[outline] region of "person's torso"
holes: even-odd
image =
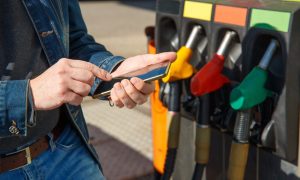
[[[74,3],[78,3],[77,0],[19,0],[22,1],[27,12],[34,27],[43,49],[46,57],[50,66],[54,64],[61,58],[69,56],[69,18],[71,18],[76,21],[76,17],[69,17],[69,8],[69,4]],[[73,106],[65,103],[64,108],[67,114],[78,133],[89,149],[95,158],[98,159],[97,155],[95,151],[88,143],[89,136],[84,117],[80,106]],[[99,160],[98,163],[100,165]]]
[[[69,28],[71,23],[75,24],[78,23],[76,15],[80,15],[80,12],[74,12],[77,14],[70,14],[69,10],[71,5],[74,3],[78,3],[77,0],[23,0],[24,4],[26,8],[30,18],[34,24],[35,30],[39,38],[48,61],[50,66],[54,64],[61,58],[69,58],[69,33],[72,33],[72,31],[80,31],[80,29],[76,29],[70,30]],[[68,114],[70,115],[70,118],[82,139],[87,143],[89,138],[88,132],[82,110],[80,106],[73,106],[69,104],[65,105]],[[80,11],[78,8],[74,11]],[[82,42],[83,44],[86,42]]]
[[[1,81],[8,80],[12,80],[31,79],[43,73],[49,66],[41,45],[28,15],[24,6],[20,0],[4,0],[0,2],[0,75]],[[60,113],[58,108],[50,111],[36,111],[35,118],[36,116],[36,126],[28,127],[27,132],[27,136],[14,136],[0,139],[0,154],[13,152],[31,143],[41,137],[44,136],[52,130],[58,122]]]

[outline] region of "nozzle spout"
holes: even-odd
[[[278,42],[276,40],[272,39],[265,53],[258,66],[263,69],[266,70],[267,70],[268,67],[271,62],[273,56],[278,46]]]
[[[224,56],[224,55],[228,48],[232,40],[236,35],[237,34],[233,31],[227,31],[224,38],[223,39],[219,48],[217,52],[218,55]]]
[[[170,42],[171,48],[173,51],[177,51],[179,48],[179,38],[177,33],[171,38]]]
[[[199,36],[201,32],[202,28],[200,25],[195,25],[197,26],[194,26],[190,35],[186,44],[186,47],[191,49],[195,48],[196,45],[198,40],[199,40]]]

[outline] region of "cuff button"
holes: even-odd
[[[9,131],[11,134],[18,135],[19,133],[19,128],[18,130],[17,125],[15,121],[12,121],[12,125],[9,127]]]

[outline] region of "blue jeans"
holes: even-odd
[[[81,141],[79,137],[69,124],[67,125],[58,139],[55,141],[52,140],[52,134],[49,135],[50,139],[49,142],[50,146],[49,149],[33,160],[31,164],[12,170],[5,172],[0,174],[0,179],[3,180],[51,180],[57,180],[64,179],[62,180],[73,179],[79,180],[83,179],[100,180],[105,179],[96,162],[93,158],[90,153]]]

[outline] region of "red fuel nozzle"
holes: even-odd
[[[193,95],[197,96],[201,96],[208,93],[212,92],[220,88],[225,84],[230,82],[228,78],[221,74],[222,71],[224,66],[224,56],[216,54],[215,54],[212,60],[208,63],[192,78],[191,85],[191,91]]]
[[[230,82],[230,80],[221,73],[223,69],[224,65],[225,58],[224,55],[226,51],[229,46],[231,41],[236,34],[236,33],[232,31],[228,31],[225,36],[219,48],[217,53],[213,56],[212,60],[210,61],[192,78],[191,82],[191,86],[190,86],[192,94],[196,96],[201,96],[208,93],[215,91],[222,87],[225,84]]]

